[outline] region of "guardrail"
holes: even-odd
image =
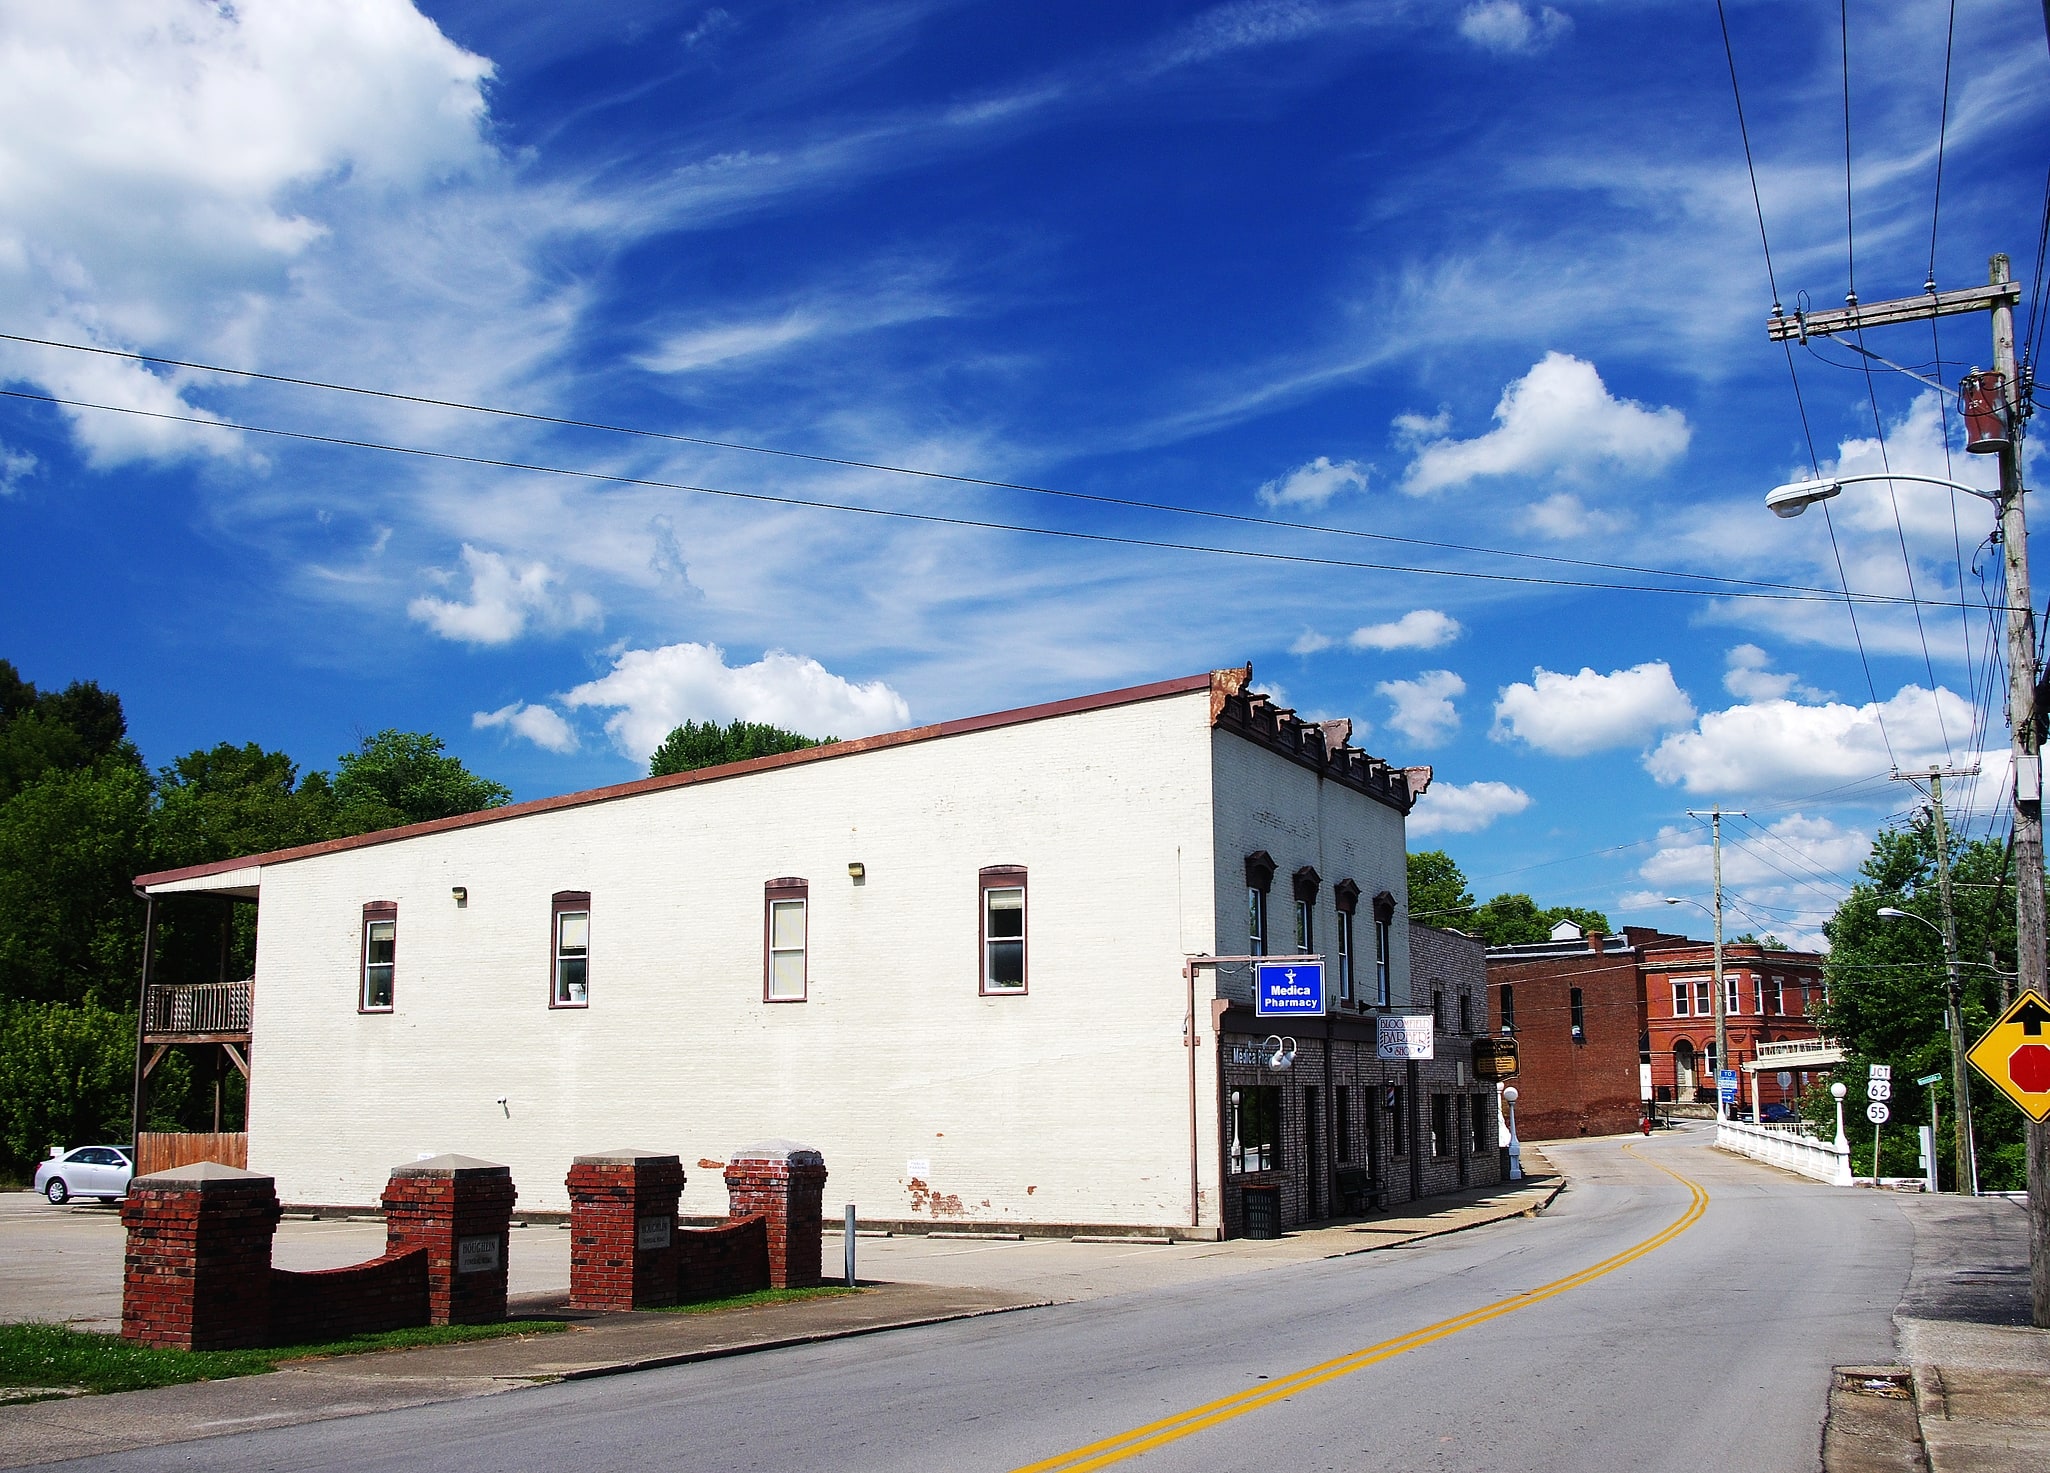
[[[149,987],[145,1003],[144,1034],[247,1034],[250,1029],[251,1002],[253,979],[239,982]]]
[[[1812,1136],[1800,1125],[1762,1125],[1734,1119],[1719,1120],[1715,1146],[1834,1185],[1852,1187],[1849,1144],[1824,1142]]]

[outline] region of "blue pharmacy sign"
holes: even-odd
[[[1256,1012],[1259,1017],[1322,1016],[1326,1012],[1321,962],[1280,962],[1257,964]]]

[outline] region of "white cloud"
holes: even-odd
[[[1523,520],[1526,527],[1542,536],[1560,541],[1608,535],[1621,531],[1627,526],[1627,519],[1615,513],[1592,509],[1573,493],[1559,492],[1533,505],[1524,513]]]
[[[1431,649],[1440,647],[1456,639],[1464,632],[1461,624],[1449,615],[1434,609],[1412,610],[1395,621],[1360,627],[1348,635],[1347,642],[1352,648],[1388,651],[1402,649]]]
[[[1500,781],[1478,781],[1463,785],[1433,784],[1418,801],[1407,821],[1407,831],[1412,837],[1441,833],[1473,833],[1487,828],[1499,818],[1523,812],[1533,802],[1525,791]]]
[[[1328,457],[1320,456],[1276,479],[1265,482],[1258,490],[1257,497],[1262,504],[1274,508],[1297,507],[1314,510],[1324,507],[1342,490],[1366,490],[1368,471],[1357,462],[1348,460],[1334,463]]]
[[[1783,698],[1756,701],[1703,715],[1694,729],[1669,735],[1645,759],[1645,769],[1661,784],[1679,784],[1689,792],[1727,796],[1826,789],[1902,768],[1947,764],[1954,749],[1960,762],[1971,756],[1960,748],[1972,731],[1972,710],[1965,698],[1939,686],[1935,693],[1911,684],[1884,703],[1855,706],[1839,702],[1804,704]],[[1990,772],[2003,760],[1997,753],[1983,759]]]
[[[263,312],[259,302],[327,231],[315,193],[413,190],[495,157],[483,134],[486,61],[453,44],[406,0],[238,0],[233,6],[186,0],[112,0],[90,6],[9,4],[0,34],[0,315],[41,335],[122,347],[179,341],[180,322],[231,335]],[[63,396],[189,416],[191,376],[12,345],[0,353],[0,374],[31,380]],[[194,451],[246,458],[239,436],[123,416],[72,411],[74,428],[96,466]]]
[[[474,713],[472,719],[473,729],[505,729],[549,751],[561,754],[576,750],[579,744],[576,732],[560,714],[549,707],[516,702],[495,711]]]
[[[40,464],[35,456],[27,452],[14,450],[0,442],[0,495],[10,495]]]
[[[475,548],[465,543],[460,552],[470,579],[470,595],[467,603],[422,594],[408,604],[408,614],[449,640],[478,645],[506,644],[524,633],[532,620],[552,629],[595,627],[600,621],[599,605],[586,593],[559,594],[554,590],[560,576],[539,561],[516,569],[503,555]],[[436,574],[447,582],[454,576],[443,572]]]
[[[1330,637],[1315,631],[1305,630],[1289,647],[1290,653],[1299,656],[1306,656],[1330,649],[1336,642]]]
[[[904,727],[910,724],[910,710],[902,696],[882,681],[858,685],[826,670],[818,661],[774,650],[752,665],[730,667],[721,648],[710,644],[680,643],[653,649],[629,650],[617,656],[611,673],[573,689],[559,699],[565,706],[614,709],[604,725],[621,752],[644,761],[673,729],[688,719],[725,723],[737,719],[771,723],[806,735],[851,738]]]
[[[1500,54],[1531,54],[1548,48],[1572,29],[1571,18],[1549,5],[1532,10],[1515,0],[1480,0],[1467,6],[1460,16],[1459,29],[1464,38],[1485,49]]]
[[[1458,729],[1460,718],[1450,698],[1465,694],[1466,682],[1450,670],[1425,671],[1413,680],[1394,680],[1377,684],[1376,691],[1390,700],[1394,709],[1386,724],[1390,729],[1407,737],[1415,744],[1428,747],[1443,741]]]
[[[1722,867],[1727,934],[1771,933],[1792,945],[1827,950],[1821,927],[1841,903],[1871,849],[1869,832],[1798,812],[1773,821],[1763,832],[1746,820],[1724,821]],[[1660,829],[1656,849],[1638,871],[1656,889],[1621,897],[1622,908],[1652,910],[1661,928],[1685,932],[1704,929],[1709,918],[1693,906],[1665,907],[1662,898],[1676,894],[1704,905],[1712,904],[1715,859],[1707,822]]]
[[[1497,740],[1517,739],[1552,755],[1579,756],[1608,748],[1642,744],[1662,728],[1690,722],[1696,713],[1686,694],[1676,684],[1669,666],[1660,660],[1603,675],[1585,666],[1576,676],[1536,668],[1532,682],[1510,684],[1499,693],[1492,736]]]
[[[1422,443],[1402,485],[1405,491],[1419,496],[1483,476],[1550,473],[1583,474],[1601,464],[1641,473],[1659,470],[1682,455],[1692,434],[1682,411],[1670,406],[1654,409],[1612,396],[1592,364],[1554,350],[1505,389],[1495,409],[1496,428],[1470,441],[1440,438]],[[1415,421],[1397,420],[1399,434]]]
[[[1809,700],[1827,700],[1827,694],[1804,685],[1796,675],[1770,671],[1771,657],[1757,645],[1746,643],[1731,648],[1726,655],[1727,668],[1723,681],[1726,690],[1743,701],[1769,701],[1794,696]]]

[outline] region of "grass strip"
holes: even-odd
[[[95,1393],[134,1390],[267,1373],[286,1361],[446,1344],[566,1330],[567,1322],[552,1320],[517,1320],[487,1325],[429,1326],[354,1336],[321,1343],[250,1350],[199,1352],[139,1345],[113,1334],[83,1331],[57,1324],[31,1322],[0,1325],[0,1387],[80,1387]]]
[[[812,1299],[864,1293],[866,1289],[840,1284],[805,1288],[764,1289],[723,1298],[700,1300],[674,1306],[663,1307],[655,1312],[678,1314],[695,1314]]]

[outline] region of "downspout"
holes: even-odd
[[[135,893],[145,901],[145,924],[140,986],[138,1001],[132,1100],[130,1148],[139,1153],[139,1139],[144,1121],[146,1080],[144,1069],[144,1045],[149,994],[153,968],[155,896],[137,887]]]

